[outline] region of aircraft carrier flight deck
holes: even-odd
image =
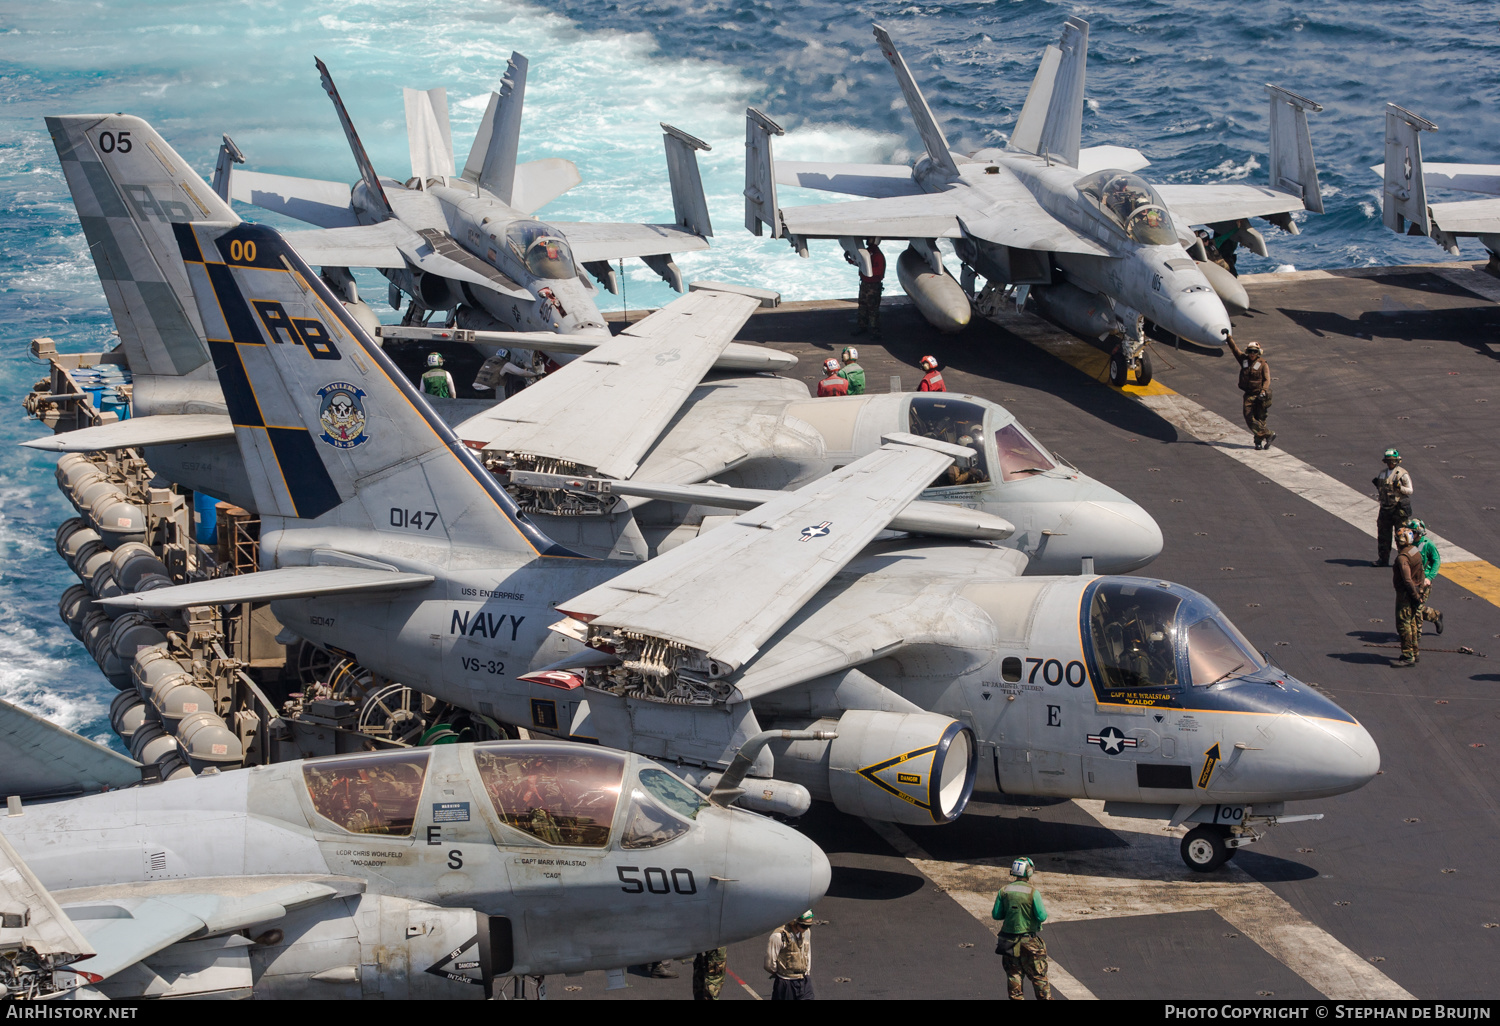
[[[1288,811],[1323,811],[1324,820],[1281,826],[1212,876],[1191,873],[1177,855],[1182,829],[1106,816],[1098,802],[1020,798],[1004,805],[976,800],[955,824],[928,829],[856,821],[819,803],[798,825],[830,854],[833,886],[816,910],[814,978],[820,998],[1003,998],[1005,986],[988,913],[1013,856],[1032,855],[1052,916],[1046,927],[1054,994],[1066,998],[1462,998],[1488,995],[1500,950],[1500,894],[1493,851],[1500,840],[1500,576],[1500,448],[1500,283],[1473,264],[1450,264],[1246,276],[1253,311],[1235,322],[1237,341],[1260,340],[1274,374],[1273,449],[1256,453],[1242,423],[1235,365],[1228,353],[1154,343],[1155,380],[1146,387],[1108,385],[1105,352],[1028,314],[1007,313],[953,336],[935,333],[903,299],[885,303],[883,342],[850,338],[854,302],[792,303],[754,315],[739,336],[797,354],[797,373],[815,385],[823,358],[857,343],[871,392],[916,388],[923,354],[938,356],[950,392],[969,392],[1004,404],[1052,450],[1141,503],[1162,526],[1166,549],[1146,571],[1205,592],[1280,666],[1317,686],[1366,725],[1382,751],[1382,773],[1364,789]],[[1471,559],[1446,564],[1429,600],[1447,617],[1440,637],[1427,625],[1418,666],[1398,670],[1391,570],[1374,567],[1374,526],[1348,507],[1349,489],[1366,497],[1386,446],[1399,447],[1415,482],[1414,513]],[[731,947],[725,999],[769,997],[760,939]],[[690,997],[690,963],[676,980],[651,979],[634,969],[616,998]],[[605,997],[603,973],[548,980],[550,999]]]

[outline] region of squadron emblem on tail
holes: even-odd
[[[366,420],[362,400],[366,393],[352,384],[345,382],[334,382],[317,391],[317,395],[321,398],[320,419],[324,431],[320,436],[321,440],[337,448],[346,449],[352,448],[368,440],[365,430]]]

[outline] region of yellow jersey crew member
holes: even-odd
[[[422,390],[425,395],[443,398],[456,398],[456,390],[452,377],[443,367],[443,357],[437,351],[428,354],[426,361],[427,367],[421,377]]]
[[[810,930],[814,919],[812,911],[808,910],[796,919],[773,932],[769,938],[764,967],[772,978],[772,1000],[811,1000],[816,997],[810,975],[811,963],[811,943]]]
[[[1028,856],[1014,859],[1010,869],[1012,880],[998,891],[991,917],[1002,922],[996,952],[1002,956],[1010,1000],[1023,1000],[1023,978],[1031,979],[1035,997],[1039,1000],[1050,1000],[1046,946],[1041,936],[1042,925],[1048,914],[1039,890],[1030,880],[1035,865]]]

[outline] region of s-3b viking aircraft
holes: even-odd
[[[434,696],[503,720],[674,761],[687,780],[752,807],[797,814],[816,796],[851,814],[909,823],[946,823],[961,813],[974,789],[1103,798],[1137,815],[1195,824],[1182,849],[1189,866],[1211,870],[1284,815],[1283,802],[1337,794],[1364,785],[1378,768],[1378,751],[1366,730],[1335,704],[1266,661],[1206,597],[1161,580],[1110,577],[1022,578],[1026,557],[1015,550],[903,538],[876,540],[949,465],[973,466],[973,448],[899,431],[842,469],[764,503],[644,564],[585,558],[548,538],[433,411],[302,259],[269,227],[200,221],[173,225],[261,516],[262,571],[105,600],[106,605],[146,609],[264,600],[290,629]],[[602,406],[607,380],[585,378],[578,402]],[[622,336],[594,351],[606,363],[639,343]],[[811,732],[749,747],[767,729]],[[575,414],[557,409],[559,430]]]
[[[1191,224],[1228,224],[1257,216],[1295,234],[1292,210],[1323,212],[1305,113],[1320,105],[1271,85],[1269,187],[1240,184],[1152,185],[1135,173],[1150,162],[1138,151],[1120,146],[1081,147],[1088,23],[1070,16],[1058,44],[1047,48],[1006,148],[984,148],[967,155],[953,151],[887,31],[876,25],[875,38],[894,71],[927,153],[915,166],[773,160],[770,138],[783,130],[755,108],[747,110],[746,225],[754,234],[788,239],[805,256],[809,239],[835,238],[866,273],[870,272],[865,238],[906,239],[910,244],[897,261],[898,280],[925,318],[941,331],[958,331],[968,323],[978,277],[991,286],[979,302],[998,303],[1000,289],[1014,286],[1019,303],[1030,296],[1038,312],[1082,336],[1121,339],[1109,365],[1112,382],[1122,386],[1132,370],[1141,384],[1153,376],[1149,354],[1144,350],[1146,321],[1198,345],[1221,347],[1231,332],[1229,309],[1242,313],[1249,306],[1245,291],[1228,272],[1209,262]],[[782,207],[777,201],[778,183],[865,197],[864,201]],[[937,248],[938,239],[949,239],[964,268],[962,284],[948,276]],[[1263,256],[1265,240],[1245,222],[1236,238]]]
[[[404,90],[412,174],[405,182],[380,176],[367,154],[325,64],[315,62],[358,165],[360,180],[353,185],[232,169],[228,141],[221,151],[218,180],[228,179],[224,195],[320,226],[287,236],[308,262],[320,266],[352,299],[355,294],[349,267],[377,267],[389,279],[391,304],[398,307],[403,292],[410,300],[406,321],[421,324],[432,310],[451,311],[456,322],[466,328],[608,335],[585,270],[615,293],[619,282],[610,261],[639,257],[679,292],[685,287],[671,254],[708,248],[712,231],[695,154],[708,144],[663,124],[675,224],[542,222],[531,215],[582,180],[574,164],[560,157],[517,163],[527,59],[513,52],[500,91],[493,94],[461,175],[456,170],[445,89]]]
[[[0,820],[0,994],[9,998],[282,997],[476,998],[494,994],[505,978],[605,969],[620,976],[627,965],[709,949],[766,932],[821,898],[831,877],[827,859],[811,841],[770,819],[710,802],[675,775],[651,761],[607,748],[549,741],[461,744],[332,757],[140,786],[138,764],[0,701],[0,785],[11,804]],[[30,801],[31,794],[97,791],[107,784],[118,789],[56,801]]]

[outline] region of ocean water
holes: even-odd
[[[789,300],[851,295],[855,281],[832,243],[801,260],[782,242],[754,238],[743,229],[743,110],[756,105],[789,130],[776,149],[783,158],[908,162],[922,152],[889,69],[872,41],[872,21],[891,31],[955,149],[1002,144],[1019,111],[1038,58],[1070,13],[1091,25],[1084,144],[1134,145],[1153,161],[1146,177],[1165,182],[1265,181],[1267,81],[1282,85],[1325,105],[1310,121],[1327,214],[1299,218],[1303,233],[1293,238],[1267,229],[1271,258],[1240,257],[1246,271],[1449,260],[1428,240],[1396,237],[1379,224],[1379,181],[1366,169],[1382,159],[1383,105],[1393,100],[1441,125],[1424,143],[1427,158],[1500,163],[1500,14],[1484,0],[1230,4],[1193,0],[1066,4],[1042,1],[889,3],[835,0],[559,0],[542,5],[478,0],[200,3],[53,0],[0,6],[0,661],[0,695],[104,742],[113,740],[105,715],[114,692],[56,615],[56,600],[73,579],[53,550],[52,531],[71,511],[51,481],[52,458],[14,447],[39,432],[18,403],[44,369],[26,353],[29,338],[52,335],[66,352],[107,346],[112,325],[42,119],[45,114],[120,111],[141,115],[207,176],[223,132],[233,136],[254,169],[349,181],[356,171],[313,67],[314,54],[326,60],[381,173],[405,178],[408,164],[400,86],[447,87],[460,163],[511,50],[530,58],[521,159],[562,156],[578,164],[584,182],[541,212],[561,220],[670,220],[672,210],[657,122],[667,121],[713,144],[700,160],[717,235],[711,250],[678,258],[685,275],[776,288]],[[673,294],[638,262],[626,268],[625,305],[658,306]],[[784,188],[782,204],[818,201],[819,195]],[[386,292],[378,276],[361,274],[373,299]],[[618,310],[622,299],[603,295],[601,307]]]

